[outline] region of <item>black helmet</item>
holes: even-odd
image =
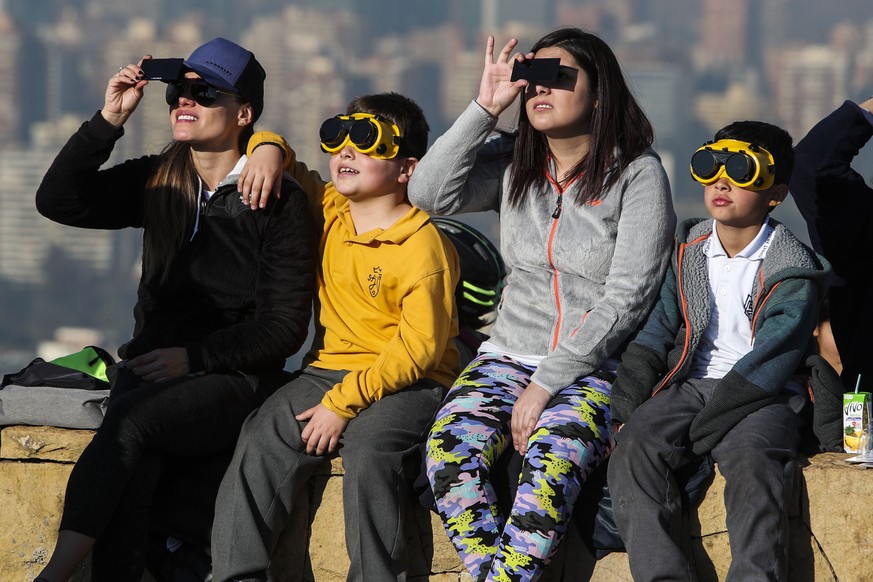
[[[455,295],[461,327],[480,328],[492,322],[494,312],[500,299],[500,294],[506,272],[504,263],[498,250],[489,239],[477,230],[466,224],[452,219],[441,217],[432,217],[432,221],[452,242],[458,253],[460,265],[460,276]]]

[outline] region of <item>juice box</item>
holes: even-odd
[[[867,392],[844,393],[843,400],[844,444],[845,453],[865,453],[869,447],[869,442],[871,415],[871,393]]]

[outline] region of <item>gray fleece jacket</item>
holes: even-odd
[[[641,324],[653,304],[668,262],[676,220],[667,177],[658,157],[651,149],[632,162],[615,185],[594,202],[581,205],[576,202],[573,187],[563,196],[550,185],[530,194],[521,205],[511,206],[508,201],[511,154],[515,138],[503,134],[489,141],[497,121],[473,102],[446,133],[436,141],[417,166],[407,191],[412,204],[437,215],[493,210],[500,213],[500,249],[509,272],[490,341],[513,354],[544,356],[532,379],[553,395],[599,367],[607,358],[616,357],[627,338]]]
[[[802,243],[781,223],[771,219],[774,231],[768,252],[762,263],[752,290],[753,311],[750,323],[753,340],[752,350],[740,359],[720,381],[714,395],[692,422],[688,433],[693,451],[698,454],[708,453],[739,420],[768,403],[783,390],[789,378],[801,369],[809,349],[830,265]],[[612,391],[611,406],[613,422],[625,423],[636,408],[647,399],[688,377],[693,355],[710,320],[711,312],[707,259],[702,247],[712,231],[712,219],[685,220],[679,226],[675,251],[657,303],[644,326],[624,353]]]

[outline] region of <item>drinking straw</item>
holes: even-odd
[[[855,390],[855,394],[858,394],[859,390],[859,387],[861,379],[861,374],[859,373],[856,383]]]

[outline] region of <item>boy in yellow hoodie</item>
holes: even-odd
[[[316,334],[303,368],[247,419],[218,495],[212,541],[214,580],[266,580],[271,554],[292,510],[293,500],[326,455],[338,452],[344,463],[343,498],[347,549],[351,563],[347,580],[392,580],[405,578],[406,562],[401,510],[407,487],[403,473],[404,460],[415,451],[446,389],[458,375],[458,353],[454,343],[458,328],[453,296],[460,272],[455,250],[423,212],[411,206],[406,197],[407,183],[427,145],[428,125],[419,106],[395,92],[355,98],[345,114],[326,120],[321,129],[322,148],[333,156],[330,161],[331,182],[327,184],[286,151],[287,163],[322,215]]]

